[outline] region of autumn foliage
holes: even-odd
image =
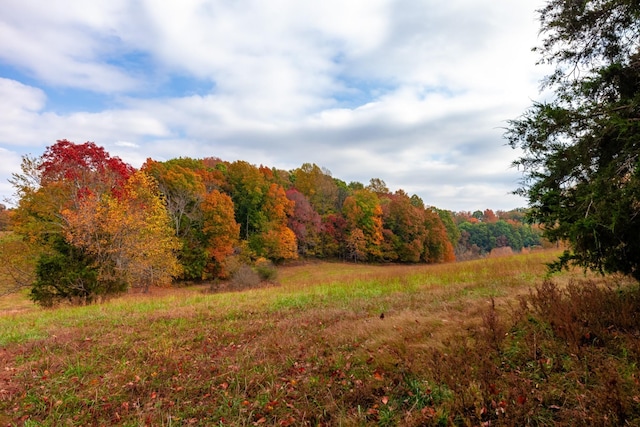
[[[346,183],[331,176],[329,171],[309,162],[294,170],[286,171],[241,161],[229,162],[213,157],[201,159],[179,158],[161,162],[149,158],[139,171],[93,143],[76,144],[61,139],[38,158],[23,157],[22,173],[14,176],[12,182],[20,199],[18,208],[12,214],[13,229],[22,241],[38,248],[34,300],[46,304],[61,300],[92,301],[96,295],[106,295],[133,288],[168,285],[174,280],[231,279],[247,266],[257,272],[260,259],[278,264],[302,257],[362,262],[437,263],[454,261],[456,245],[476,240],[473,227],[490,227],[503,234],[489,241],[489,245],[517,244],[517,240],[510,239],[509,224],[492,211],[469,214],[468,221],[460,220],[451,213],[426,206],[420,198],[400,190],[391,193],[383,180],[374,177],[367,186],[356,182]]]
[[[116,157],[112,157],[102,148],[92,143],[74,144],[65,139],[49,147],[40,159],[23,158],[22,174],[14,177],[13,182],[21,198],[16,212],[15,231],[31,244],[40,248],[35,270],[36,279],[32,288],[32,299],[44,305],[51,305],[61,300],[76,302],[91,302],[97,297],[137,287],[145,289],[152,285],[169,284],[180,269],[174,254],[177,244],[164,203],[155,180],[142,171],[136,171]]]

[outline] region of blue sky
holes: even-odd
[[[517,187],[521,173],[510,166],[519,153],[506,146],[502,136],[507,120],[518,117],[540,95],[537,88],[544,73],[530,49],[537,44],[538,25],[535,10],[543,5],[541,0],[327,0],[319,1],[297,0],[182,0],[176,3],[147,0],[59,0],[51,3],[38,0],[4,0],[0,6],[0,155],[0,199],[5,200],[14,193],[7,179],[19,169],[21,155],[38,156],[59,138],[79,142],[92,141],[138,168],[147,157],[162,160],[183,156],[199,158],[213,156],[229,161],[242,160],[289,170],[311,162],[329,170],[335,178],[367,184],[372,177],[384,180],[389,188],[419,195],[428,205],[450,210],[509,209],[525,206],[526,201],[509,193]]]

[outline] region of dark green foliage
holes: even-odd
[[[452,212],[447,210],[437,209],[435,209],[447,231],[447,235],[452,245],[455,247],[459,240],[461,235],[461,233],[454,221]],[[414,200],[414,196],[412,196],[412,200]]]
[[[81,250],[70,245],[59,237],[53,244],[53,252],[42,254],[38,260],[36,267],[36,280],[32,287],[30,296],[33,301],[45,307],[49,307],[64,301],[77,304],[91,303],[98,298],[126,290],[126,282],[107,282],[98,280],[98,271],[94,266],[91,258],[83,254]]]
[[[258,168],[244,161],[237,161],[228,165],[227,166],[225,177],[225,190],[233,199],[236,220],[241,226],[241,238],[247,240],[252,236],[264,229],[267,218],[262,210],[266,192],[267,194],[268,184]]]
[[[506,136],[511,146],[521,148],[525,154],[514,164],[524,171],[523,187],[517,192],[528,197],[531,208],[530,218],[544,226],[546,236],[552,241],[567,240],[573,250],[566,253],[554,267],[561,268],[572,263],[601,272],[621,272],[640,279],[640,241],[637,237],[640,225],[640,1],[605,0],[573,2],[553,0],[541,12],[542,35],[546,36],[539,50],[543,62],[555,65],[556,71],[545,79],[545,85],[554,91],[556,97],[550,102],[536,103],[519,119],[511,121]]]
[[[183,268],[182,277],[185,280],[193,280],[198,281],[206,277],[206,269],[209,258],[204,247],[205,246],[196,245],[189,242],[183,242],[183,246],[178,253],[178,259]]]
[[[491,252],[492,249],[500,247],[510,247],[514,250],[518,251],[525,247],[529,247],[536,246],[541,244],[540,232],[531,227],[530,225],[507,222],[503,220],[498,220],[497,222],[491,223],[479,222],[477,223],[464,222],[458,226],[461,233],[458,251],[472,251],[473,248],[477,248],[482,254]]]

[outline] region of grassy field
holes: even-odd
[[[23,294],[0,298],[0,426],[9,425],[143,425],[166,426],[191,425],[347,425],[638,425],[640,410],[637,364],[640,353],[638,312],[640,299],[636,285],[619,278],[589,278],[580,271],[564,273],[551,282],[544,282],[545,266],[558,252],[543,252],[443,265],[415,266],[373,266],[337,263],[311,263],[279,268],[277,283],[241,292],[208,292],[208,286],[152,290],[151,294],[131,294],[97,305],[44,310],[31,305]]]

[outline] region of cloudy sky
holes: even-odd
[[[510,166],[518,153],[505,145],[503,128],[540,96],[538,88],[543,72],[530,49],[538,43],[537,10],[543,0],[191,0],[169,1],[139,0],[2,0],[0,12],[0,201],[14,193],[6,179],[19,170],[21,155],[39,156],[58,139],[94,142],[138,168],[148,156],[158,161],[183,156],[199,158],[213,156],[230,161],[241,160],[287,170],[312,162],[331,171],[333,177],[367,184],[371,178],[381,178],[391,189],[419,195],[429,205],[451,210],[510,209],[527,205],[525,201],[509,193],[517,187],[521,173]]]

